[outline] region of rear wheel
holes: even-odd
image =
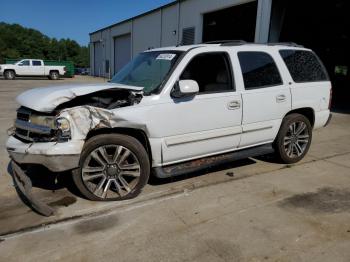
[[[73,171],[73,179],[76,185],[82,194],[90,200],[107,201],[123,200],[136,197],[147,183],[150,173],[150,165],[148,155],[144,147],[139,141],[132,137],[124,135],[111,134],[109,135],[101,135],[94,137],[88,141],[84,147],[81,157],[79,169]]]
[[[312,127],[309,120],[305,116],[298,114],[291,114],[286,117],[283,122],[275,142],[275,148],[279,158],[285,163],[289,164],[298,162],[304,158],[310,147],[312,139]]]
[[[14,80],[15,78],[15,72],[12,70],[8,70],[4,72],[4,75],[5,79],[10,80]]]
[[[51,71],[49,75],[49,78],[52,80],[58,80],[59,78],[59,73],[56,71]]]

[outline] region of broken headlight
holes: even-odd
[[[46,116],[32,115],[30,117],[30,121],[31,123],[36,125],[48,127],[52,129],[55,129],[55,117]]]
[[[71,138],[71,133],[69,120],[65,118],[61,117],[56,119],[56,126],[58,130],[58,140],[66,141],[67,140]]]

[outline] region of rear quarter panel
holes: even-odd
[[[329,106],[331,87],[331,82],[326,81],[324,82],[300,83],[296,83],[291,87],[292,101],[292,108],[293,110],[301,108],[313,108],[315,115],[315,123],[314,127],[318,128],[324,125],[328,118],[329,114]]]

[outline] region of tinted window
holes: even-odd
[[[245,87],[246,90],[258,88],[262,88],[271,86],[282,85],[282,80],[277,67],[273,59],[269,54],[262,52],[239,52],[238,55],[242,71]]]
[[[216,52],[218,53],[211,53],[201,54],[193,58],[187,66],[180,77],[180,80],[193,80],[197,81],[200,89],[199,93],[209,93],[227,91],[233,91],[233,88],[231,76],[231,70],[228,58],[226,53]]]
[[[42,65],[41,62],[42,61],[34,60],[32,62],[33,67],[34,66],[41,66]]]
[[[314,53],[309,51],[289,50],[281,50],[280,53],[287,66],[294,81],[298,83],[303,82],[327,81],[328,77],[326,72],[323,66],[318,58]]]

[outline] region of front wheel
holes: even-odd
[[[275,141],[275,149],[278,156],[284,163],[289,164],[298,162],[304,158],[308,151],[310,147],[312,139],[312,127],[309,120],[305,116],[298,114],[291,114],[286,117],[283,121],[279,132],[277,137]]]
[[[15,72],[12,70],[8,70],[4,72],[4,78],[8,80],[14,80],[15,78]]]
[[[99,135],[88,140],[83,150],[80,161],[80,168],[73,171],[73,180],[80,191],[85,197],[91,200],[102,201],[112,201],[130,199],[136,197],[141,191],[143,187],[147,184],[150,173],[150,164],[148,155],[142,144],[134,138],[126,135],[112,134],[106,135]]]

